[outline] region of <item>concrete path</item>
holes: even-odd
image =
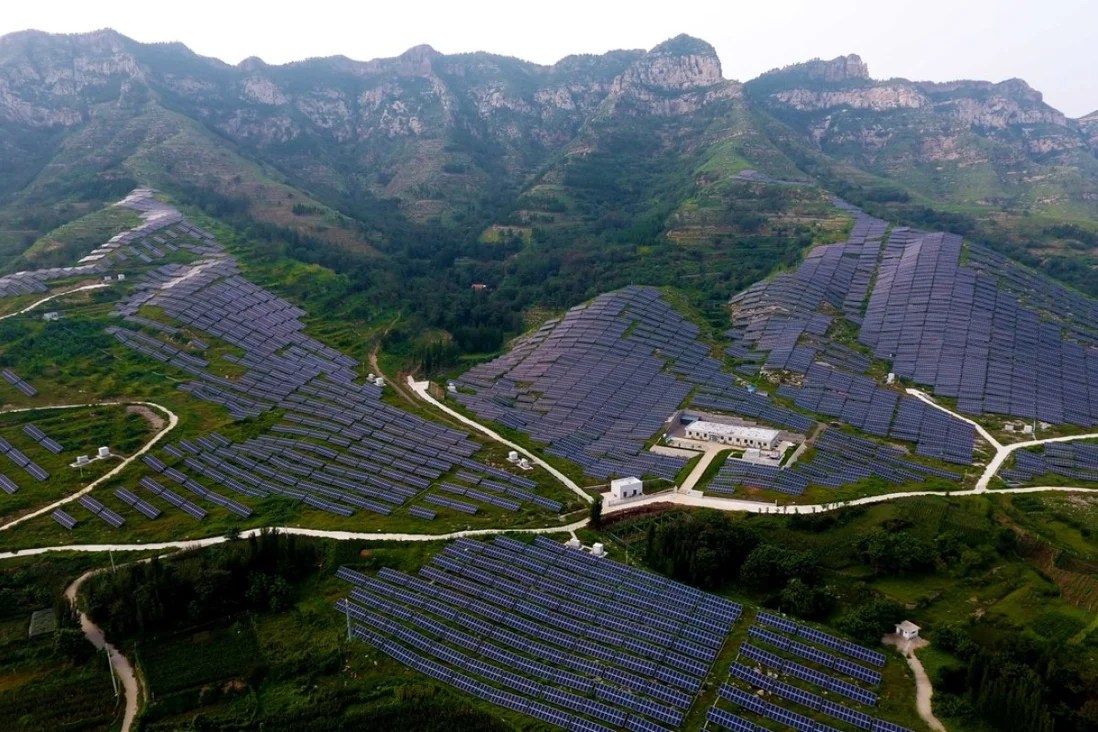
[[[332,531],[297,527],[271,527],[248,529],[237,534],[241,538],[247,538],[272,530],[281,533],[338,540],[396,541],[416,542],[449,540],[464,537],[510,533],[540,534],[571,533],[587,525],[588,519],[584,519],[567,525],[519,529],[499,528],[468,530],[443,534],[411,534],[397,533]],[[31,548],[4,552],[0,552],[0,560],[59,552],[89,552],[186,550],[211,546],[231,541],[226,535],[190,540],[121,544],[78,544]]]
[[[0,316],[0,320],[2,320],[24,314],[51,300],[78,292],[99,289],[109,286],[101,283],[82,286],[47,296],[16,312]]]
[[[894,645],[904,656],[906,661],[913,672],[916,684],[916,707],[919,714],[929,727],[937,732],[947,732],[946,728],[936,717],[933,712],[932,706],[933,686],[923,666],[916,656],[915,651],[930,644],[925,640],[920,638],[916,643],[898,638],[894,633],[886,636],[881,640],[887,645]]]
[[[101,406],[124,405],[139,405],[155,409],[168,416],[168,424],[159,431],[134,454],[121,460],[117,466],[79,491],[25,515],[1,525],[0,531],[7,530],[31,519],[53,511],[57,508],[73,501],[91,491],[97,486],[122,471],[128,465],[155,446],[160,440],[177,426],[178,418],[175,413],[163,406],[152,402],[131,401],[129,402],[98,402],[69,405],[54,405],[6,410],[2,413],[24,412],[51,409],[70,409]]]
[[[1050,443],[1065,442],[1098,438],[1098,433],[1091,433],[1033,440],[1003,445],[982,426],[971,419],[957,413],[937,403],[929,396],[920,390],[908,388],[907,393],[935,408],[948,414],[954,418],[972,425],[983,438],[994,448],[995,454],[989,462],[975,485],[975,492],[983,492],[988,490],[988,486],[992,478],[996,475],[1012,452],[1021,449]]]
[[[408,385],[417,396],[466,425],[526,456],[533,462],[544,468],[559,481],[587,502],[591,503],[595,500],[573,481],[551,465],[525,448],[508,440],[497,433],[451,408],[431,396],[428,391],[429,381],[416,382],[410,375],[407,380]]]
[[[122,685],[125,699],[125,711],[120,732],[130,732],[134,720],[138,709],[138,684],[135,672],[128,659],[106,640],[103,631],[82,611],[77,606],[76,597],[80,587],[88,578],[107,570],[103,568],[89,571],[79,577],[67,587],[64,594],[71,606],[77,611],[82,629],[87,639],[99,650],[106,648],[111,668]]]
[[[707,449],[702,453],[702,457],[680,487],[679,490],[686,492],[692,490],[696,484],[700,481],[705,472],[713,461],[721,452],[725,452],[728,448],[724,447],[723,449]]]

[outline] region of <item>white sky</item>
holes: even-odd
[[[199,53],[234,63],[253,55],[273,63],[340,54],[361,60],[395,55],[424,42],[445,53],[483,50],[548,64],[571,53],[599,53],[618,48],[647,48],[683,32],[713,43],[721,59],[725,76],[745,81],[769,69],[812,58],[857,53],[868,63],[873,78],[903,77],[920,80],[1024,78],[1054,106],[1074,118],[1098,109],[1098,76],[1093,63],[1098,36],[1098,3],[1094,0],[700,0],[689,1],[545,0],[538,2],[478,0],[296,0],[181,0],[175,3],[144,0],[2,0],[0,35],[29,28],[58,32],[81,32],[109,26],[139,41],[181,41]]]

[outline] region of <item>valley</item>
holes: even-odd
[[[0,713],[18,729],[85,729],[762,730],[1075,732],[1094,722],[1098,592],[1098,306],[1092,277],[1096,173],[1089,119],[1068,120],[1023,83],[874,81],[858,56],[797,64],[744,83],[725,79],[711,45],[683,35],[648,50],[570,57],[548,67],[488,54],[443,55],[426,46],[371,63],[329,58],[271,67],[254,58],[233,67],[174,44],[143,44],[107,30],[64,39],[32,32],[0,38],[0,233]],[[927,679],[920,687],[894,636],[915,623]]]

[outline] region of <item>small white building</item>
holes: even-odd
[[[99,458],[106,458],[110,457],[110,451],[109,447],[105,446],[98,447],[97,456]]]
[[[629,477],[610,481],[610,488],[611,498],[616,501],[635,497],[643,495],[643,484],[641,480],[636,477]]]
[[[687,439],[709,442],[715,442],[739,447],[772,450],[778,445],[780,431],[766,428],[726,424],[700,420],[686,426],[686,435]]]
[[[61,317],[59,312],[55,311],[51,311],[43,314],[42,319],[48,322],[58,321]]]
[[[916,625],[908,620],[905,620],[895,626],[895,634],[906,640],[913,640],[919,637],[920,626]]]

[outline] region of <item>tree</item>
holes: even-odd
[[[95,648],[85,637],[81,630],[69,627],[65,627],[58,630],[55,640],[55,649],[61,655],[76,664],[83,664],[91,658]]]
[[[866,644],[874,644],[879,643],[883,635],[891,631],[905,613],[904,607],[897,602],[881,598],[877,598],[840,616],[836,622],[836,626],[845,633]]]
[[[877,529],[858,541],[857,550],[864,561],[871,566],[876,574],[880,574],[883,570],[887,569],[898,574],[928,570],[934,567],[938,556],[933,546],[928,542],[904,531],[892,532]]]
[[[597,497],[590,506],[590,524],[593,528],[597,529],[601,528],[602,522],[602,497]]]
[[[829,614],[834,606],[835,598],[827,588],[812,586],[795,577],[788,581],[780,596],[782,609],[801,617],[809,619],[817,619],[825,617]]]
[[[819,568],[817,560],[810,553],[787,549],[776,545],[765,544],[756,548],[748,555],[741,568],[740,577],[743,582],[759,589],[778,590],[784,587],[792,579],[796,578],[807,584],[814,584],[819,576]]]

